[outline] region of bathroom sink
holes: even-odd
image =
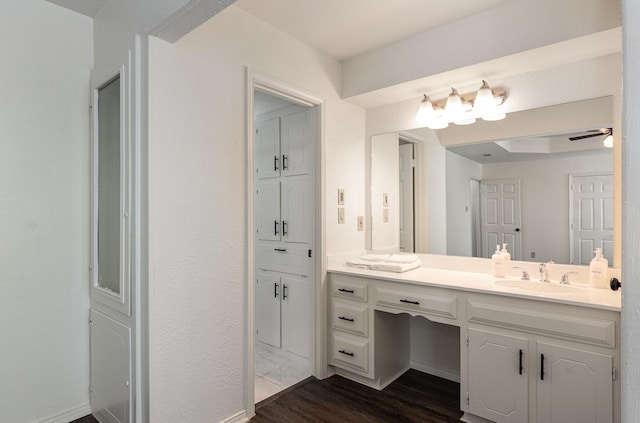
[[[584,288],[571,285],[562,285],[555,283],[550,283],[535,281],[506,279],[502,280],[497,280],[494,282],[498,285],[519,290],[540,293],[548,293],[567,294],[571,293],[584,292]]]

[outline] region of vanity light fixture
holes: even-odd
[[[473,100],[467,100],[464,96],[460,95],[456,89],[452,87],[451,92],[445,101],[437,103],[432,102],[428,96],[424,94],[416,116],[416,122],[425,125],[431,129],[442,129],[448,127],[449,122],[458,125],[466,125],[475,123],[478,117],[486,121],[494,121],[503,119],[507,116],[501,106],[507,97],[504,91],[498,92],[493,91],[483,79],[482,85],[475,95]]]

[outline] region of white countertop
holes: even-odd
[[[522,281],[517,277],[510,276],[503,278],[496,278],[488,274],[427,267],[422,267],[402,273],[398,273],[361,269],[353,267],[331,260],[328,267],[329,273],[338,273],[416,285],[421,285],[504,296],[595,308],[620,312],[621,308],[621,290],[599,289],[582,284],[573,284],[566,286],[559,285],[557,281],[546,283],[533,280],[529,282]],[[527,290],[516,286],[524,283],[529,284]]]

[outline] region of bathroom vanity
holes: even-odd
[[[429,320],[458,328],[460,336],[460,401],[464,422],[586,422],[601,423],[620,422],[620,383],[616,368],[620,368],[620,291],[596,289],[577,283],[568,286],[534,281],[521,281],[519,277],[494,278],[487,272],[464,272],[447,268],[424,267],[400,274],[352,268],[329,262],[329,362],[340,375],[381,390],[410,367],[410,346],[412,341],[409,328],[410,316],[421,316]],[[576,281],[585,280],[583,274],[578,274]],[[482,264],[483,259],[470,259]],[[428,342],[438,343],[438,338]]]

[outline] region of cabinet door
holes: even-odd
[[[304,178],[290,179],[283,180],[281,184],[282,206],[281,210],[282,228],[282,239],[287,242],[307,243],[311,242],[312,238],[311,234],[314,217],[314,210],[312,206],[313,194],[309,178],[303,177]]]
[[[309,283],[305,280],[288,277],[282,277],[282,343],[283,349],[301,356],[307,358],[309,357],[309,337],[310,329],[309,324],[310,292]]]
[[[275,118],[256,123],[256,131],[254,140],[255,150],[254,154],[255,158],[256,174],[258,178],[270,178],[280,176],[281,161],[280,152],[280,118]]]
[[[489,419],[498,423],[507,422],[528,422],[528,374],[526,366],[528,354],[528,339],[521,337],[475,329],[469,329],[468,365],[469,371],[469,411],[473,414]]]
[[[255,213],[257,237],[259,240],[274,241],[280,241],[282,230],[280,216],[280,183],[277,181],[263,181],[259,180],[256,185],[256,192]]]
[[[613,360],[612,356],[595,353],[577,349],[562,347],[542,342],[537,342],[537,357],[540,363],[537,376],[537,422],[554,423],[610,423],[613,419],[613,387],[612,376]]]
[[[277,348],[281,348],[281,311],[280,302],[281,288],[280,277],[258,272],[257,277],[256,304],[256,321],[257,339],[262,342],[269,344]]]
[[[296,175],[309,174],[313,165],[313,143],[311,119],[311,108],[300,112],[285,116],[281,118],[281,136],[282,176],[291,176]]]

